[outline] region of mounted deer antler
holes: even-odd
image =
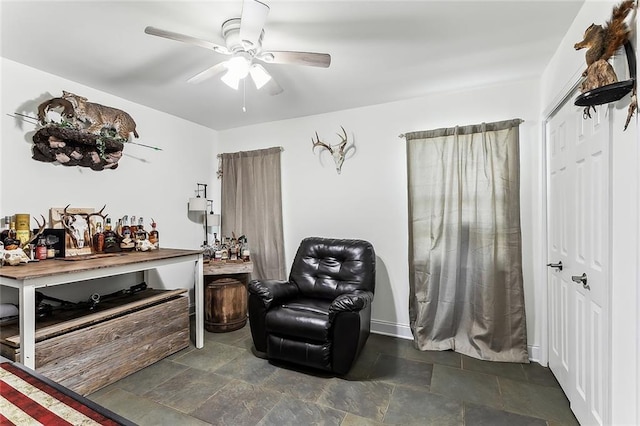
[[[76,219],[75,215],[67,213],[67,210],[70,205],[69,203],[64,209],[61,221],[65,229],[69,235],[73,243],[74,247],[78,247],[77,231],[74,225]]]
[[[336,170],[339,175],[341,172],[341,168],[345,158],[345,155],[348,150],[344,150],[348,142],[347,135],[345,129],[341,126],[344,135],[338,134],[341,138],[341,142],[335,145],[330,145],[324,142],[320,141],[319,137],[317,132],[315,132],[316,140],[312,139],[313,146],[311,151],[314,151],[316,147],[320,147],[328,150],[332,155],[336,166]]]
[[[90,218],[93,216],[97,216],[101,218],[102,218],[103,222],[105,221],[108,214],[103,214],[104,209],[106,208],[106,204],[97,212],[90,213],[86,214],[82,214],[90,225]],[[92,233],[93,235],[93,231],[92,229]]]
[[[74,247],[79,249],[85,246],[86,237],[90,240],[89,217],[94,213],[78,213],[72,214],[67,211],[70,205],[68,205],[63,209],[62,223],[73,243]],[[104,207],[98,214],[99,216],[104,208]]]
[[[46,224],[46,220],[43,215],[41,215],[42,221],[42,225],[38,220],[38,219],[34,217],[34,219],[36,222],[39,228],[38,232],[33,235],[28,241],[23,244],[22,244],[21,248],[24,249],[31,244],[33,244],[39,237],[44,231]]]
[[[101,221],[93,222],[91,221],[91,217],[94,216],[100,217],[102,220],[102,229],[104,232],[104,225],[106,221],[108,214],[103,214],[104,209],[106,208],[106,204],[97,212],[89,213],[87,214],[83,214],[87,223],[87,226],[89,230],[89,235],[92,236],[97,233],[97,226],[96,224]],[[91,245],[94,250],[92,238],[90,238],[89,245]]]
[[[69,204],[64,208],[61,221],[68,234],[72,241],[74,247],[80,249],[86,246],[92,246],[91,236],[95,233],[94,225],[90,219],[93,216],[101,217],[104,221],[109,214],[103,214],[106,204],[97,212],[87,213],[86,212],[78,213],[68,213]]]

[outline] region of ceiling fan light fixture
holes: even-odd
[[[239,78],[230,71],[226,72],[221,78],[221,79],[226,85],[235,90],[238,90],[239,86],[239,82],[241,79]]]
[[[225,74],[221,79],[227,85],[237,91],[239,86],[239,81],[245,78],[249,74],[250,66],[250,59],[242,55],[237,55],[232,58],[226,62],[226,66],[228,70]]]
[[[245,78],[248,75],[250,66],[250,60],[243,56],[235,56],[229,60],[228,60],[227,64],[228,72],[234,75],[239,79]]]
[[[237,75],[239,79],[245,78],[249,72],[249,67],[251,64],[251,60],[243,56],[239,55],[230,59],[227,63],[227,67],[230,73]]]
[[[249,72],[253,81],[256,86],[258,90],[260,89],[271,80],[271,76],[261,65],[255,64],[250,68]]]

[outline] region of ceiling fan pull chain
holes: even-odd
[[[246,79],[244,79],[242,80],[243,88],[243,104],[242,108],[243,112],[246,112]]]

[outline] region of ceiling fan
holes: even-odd
[[[282,87],[275,81],[271,75],[259,62],[279,64],[291,64],[320,67],[326,68],[330,66],[331,55],[324,53],[289,51],[266,51],[261,48],[264,35],[264,25],[270,9],[268,5],[257,0],[244,0],[242,10],[241,17],[230,19],[224,22],[221,29],[226,46],[222,46],[212,42],[181,34],[148,26],[143,30],[148,34],[166,38],[206,48],[218,53],[231,56],[229,60],[217,64],[190,78],[187,82],[198,83],[215,76],[224,73],[221,79],[227,85],[237,90],[240,81],[249,75],[258,89],[264,88],[272,95],[277,95],[283,91]]]

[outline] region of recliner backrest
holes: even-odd
[[[309,237],[302,241],[295,256],[290,274],[289,281],[297,285],[301,294],[307,297],[313,297],[327,299],[333,299],[341,294],[359,290],[374,292],[375,286],[375,252],[372,245],[368,241],[351,239],[336,239],[316,237]]]

